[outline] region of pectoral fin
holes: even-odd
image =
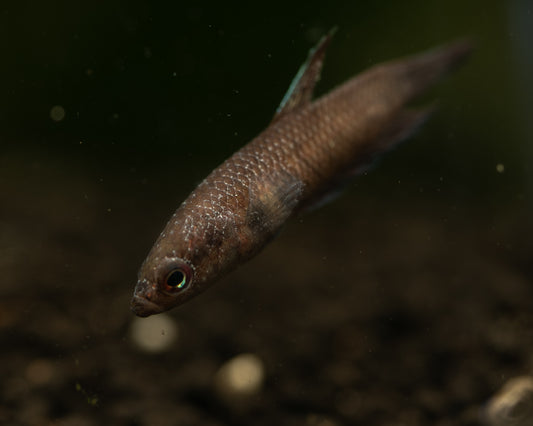
[[[249,231],[253,234],[254,238],[269,238],[275,235],[282,226],[294,212],[302,197],[304,185],[302,181],[285,172],[278,172],[263,180],[252,185],[250,189],[250,198],[246,220]]]

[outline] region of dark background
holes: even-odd
[[[353,424],[483,424],[485,402],[511,377],[528,374],[533,364],[531,243],[533,103],[533,5],[530,0],[482,1],[270,2],[266,3],[113,1],[21,2],[0,6],[0,300],[0,420],[10,424],[295,424],[328,425]],[[267,125],[295,73],[318,39],[335,25],[339,28],[330,47],[318,93],[323,93],[370,65],[467,36],[478,46],[469,63],[432,91],[427,100],[439,99],[439,110],[413,139],[382,159],[370,173],[357,179],[338,201],[289,224],[283,234],[258,257],[205,294],[170,314],[180,327],[180,338],[167,352],[146,355],[131,341],[129,301],[139,266],[168,217],[193,187],[212,169]],[[235,406],[216,393],[213,376],[224,362],[243,352],[255,353],[265,364],[265,384],[256,394]],[[36,360],[48,366],[51,376],[36,384],[29,371]],[[57,104],[65,110],[65,118],[55,122],[49,113]]]

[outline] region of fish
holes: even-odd
[[[326,50],[331,41],[333,31],[322,38],[299,69],[268,127],[209,174],[178,207],[159,236],[140,268],[131,304],[132,313],[142,317],[163,312],[182,304],[209,288],[223,276],[254,256],[277,235],[290,218],[321,205],[356,175],[368,169],[375,158],[409,137],[424,123],[433,110],[433,106],[413,108],[411,103],[465,60],[473,49],[469,40],[460,40],[413,56],[376,65],[349,80],[317,99],[313,99],[314,88],[319,80]]]

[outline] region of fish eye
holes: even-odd
[[[162,259],[156,270],[156,280],[161,291],[174,295],[186,290],[193,281],[194,273],[192,266],[182,259],[178,258],[167,258]]]
[[[172,290],[181,290],[185,288],[188,283],[188,279],[186,271],[180,268],[176,268],[169,272],[166,278],[165,283],[168,288]]]

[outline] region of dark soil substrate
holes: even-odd
[[[107,185],[98,178],[53,171],[55,167],[14,164],[0,183],[0,274],[0,322],[1,354],[0,423],[12,425],[347,425],[477,425],[482,423],[485,402],[510,378],[529,373],[533,365],[533,294],[530,239],[525,215],[515,206],[506,206],[500,211],[458,205],[433,197],[389,200],[390,193],[365,197],[353,189],[333,204],[292,223],[264,252],[205,294],[170,313],[180,327],[179,338],[167,352],[149,355],[137,347],[129,336],[133,316],[128,307],[137,269],[163,222],[166,209],[158,193],[128,191],[123,181]],[[213,384],[214,374],[227,360],[241,353],[254,353],[265,363],[265,380],[261,390],[249,398],[236,401],[219,396]]]

